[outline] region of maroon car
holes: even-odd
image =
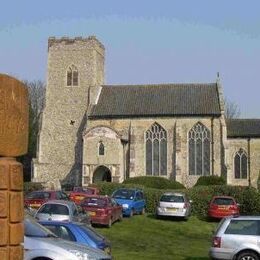
[[[36,209],[38,209],[41,205],[50,200],[69,200],[69,198],[65,192],[58,190],[41,190],[39,191],[35,191],[31,192],[25,196],[24,203],[27,206]]]
[[[70,200],[74,201],[76,204],[80,204],[84,198],[94,196],[99,195],[99,189],[95,187],[85,187],[87,188],[79,187],[74,187],[73,191],[69,193],[69,196]]]
[[[123,216],[122,211],[122,206],[118,204],[115,200],[107,196],[91,196],[93,197],[88,197],[83,200],[81,204],[80,204],[83,209],[88,212],[91,218],[91,223],[94,224],[98,224],[105,225],[109,227],[111,227],[112,223],[113,223],[118,220],[121,221]]]

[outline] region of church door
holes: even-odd
[[[91,182],[95,183],[103,181],[107,182],[111,182],[111,173],[109,169],[107,167],[103,166],[99,166],[94,172],[93,177],[93,181]]]

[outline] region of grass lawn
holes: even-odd
[[[156,220],[153,215],[149,214],[145,216],[138,215],[131,218],[124,218],[122,222],[115,222],[110,229],[106,228],[97,228],[97,230],[108,238],[112,244],[112,254],[115,260],[122,260],[153,259],[162,260],[169,259],[204,260],[208,259],[208,252],[211,242],[212,232],[215,228],[217,223],[202,221],[195,217],[191,217],[188,221],[176,220],[169,219],[165,220]]]

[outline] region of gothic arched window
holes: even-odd
[[[210,131],[202,124],[197,122],[189,132],[189,174],[192,175],[210,175]]]
[[[234,174],[236,179],[246,179],[247,177],[247,172],[248,166],[247,168],[248,162],[248,160],[246,152],[241,148],[238,152],[237,151],[234,157]]]
[[[77,68],[73,65],[72,65],[68,68],[67,73],[67,86],[78,86],[78,72]]]
[[[146,131],[145,135],[146,149],[146,175],[167,175],[167,133],[159,124],[155,123],[150,127],[150,129]]]
[[[98,146],[99,150],[99,155],[104,155],[105,151],[105,148],[103,143],[101,141],[99,144],[99,148]]]

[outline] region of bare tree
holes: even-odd
[[[229,100],[225,99],[225,115],[227,119],[239,118],[240,114],[240,110],[238,105],[236,103]]]
[[[20,158],[20,161],[23,163],[24,167],[24,173],[25,179],[26,181],[30,180],[31,168],[31,161],[33,157],[34,159],[36,155],[37,143],[37,138],[39,130],[40,122],[40,117],[44,107],[45,103],[45,91],[46,87],[44,82],[39,80],[31,81],[24,80],[23,83],[27,86],[29,94],[29,134],[28,153]]]

